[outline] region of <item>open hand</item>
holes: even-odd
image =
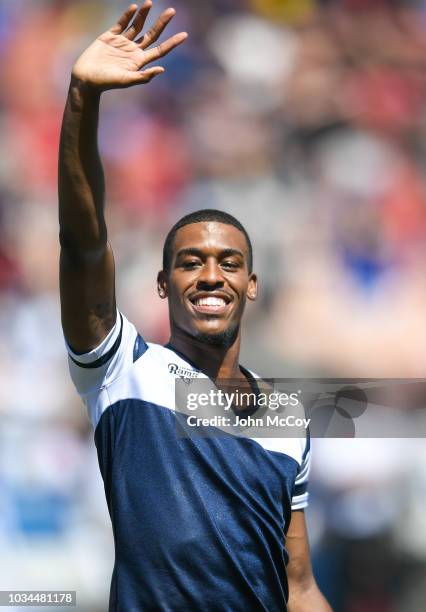
[[[184,41],[187,37],[187,33],[183,32],[176,34],[157,46],[148,49],[158,38],[175,14],[175,10],[171,8],[166,9],[151,28],[136,42],[135,40],[141,32],[152,5],[152,0],[145,0],[139,11],[137,5],[133,4],[125,11],[116,24],[96,39],[82,54],[73,67],[72,77],[100,91],[111,89],[129,87],[136,84],[149,82],[153,77],[164,72],[164,67],[158,66],[142,69],[148,64],[164,56]],[[128,23],[135,17],[131,26]]]

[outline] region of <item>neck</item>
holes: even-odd
[[[176,328],[172,330],[169,344],[213,380],[220,379],[239,379],[243,376],[239,368],[240,338],[240,329],[231,345],[223,346],[210,345]]]

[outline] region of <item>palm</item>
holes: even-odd
[[[74,73],[84,72],[84,79],[97,86],[103,86],[125,84],[129,77],[133,77],[135,72],[139,70],[144,64],[145,53],[136,44],[121,35],[115,35],[110,32],[105,32],[85,51],[79,59],[74,69]]]
[[[129,23],[136,12],[137,8],[133,5],[124,13],[117,24],[96,39],[83,53],[77,61],[73,70],[73,76],[101,90],[124,87],[151,80],[154,76],[163,72],[163,68],[159,66],[140,71],[147,64],[165,55],[186,39],[186,33],[181,33],[173,36],[160,45],[148,49],[158,38],[174,14],[174,9],[166,9],[154,25],[138,42],[133,41],[141,32],[152,2],[147,0],[133,21],[132,25],[128,28]]]

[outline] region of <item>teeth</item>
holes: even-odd
[[[227,304],[223,298],[216,297],[210,296],[212,297],[206,297],[200,298],[196,300],[196,305],[201,306],[214,306],[212,307],[219,306],[223,306]]]

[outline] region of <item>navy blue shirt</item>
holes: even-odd
[[[82,356],[69,351],[71,377],[86,405],[95,430],[95,439],[114,536],[115,560],[110,593],[110,612],[186,611],[193,610],[212,612],[285,611],[288,597],[285,539],[292,511],[307,506],[307,483],[309,468],[309,441],[305,438],[252,438],[228,435],[206,437],[178,435],[177,421],[179,412],[175,405],[175,379],[182,376],[188,380],[205,376],[170,348],[145,342],[130,322],[119,313],[115,327],[99,347]]]

